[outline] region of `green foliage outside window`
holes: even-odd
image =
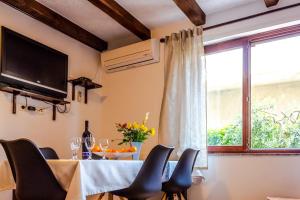
[[[257,149],[268,148],[300,148],[300,111],[294,111],[287,113],[282,112],[279,114],[274,114],[274,105],[265,105],[261,106],[253,106],[251,118],[252,116],[251,143],[251,148]],[[242,121],[240,116],[235,122],[224,127],[219,129],[208,129],[208,145],[212,146],[241,145],[242,143]]]

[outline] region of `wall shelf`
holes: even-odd
[[[75,98],[75,88],[76,86],[80,86],[84,88],[85,90],[85,104],[87,104],[88,100],[88,91],[92,89],[102,88],[102,85],[92,82],[92,80],[88,78],[84,77],[78,77],[80,78],[69,80],[68,83],[69,81],[72,85],[72,99],[74,102]]]
[[[0,92],[1,91],[13,94],[12,103],[12,113],[15,114],[16,114],[17,109],[16,108],[16,104],[17,96],[22,96],[31,98],[37,100],[47,102],[52,104],[52,110],[53,114],[52,116],[52,120],[56,121],[56,106],[59,105],[63,105],[70,104],[70,102],[59,99],[46,96],[34,93],[29,91],[13,88],[9,86],[3,86],[3,84],[0,88]]]

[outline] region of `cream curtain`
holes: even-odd
[[[180,157],[181,153],[187,148],[192,148],[201,149],[196,163],[196,167],[207,168],[207,144],[206,121],[206,75],[205,60],[202,33],[202,27],[197,27],[192,30],[186,30],[179,33],[173,33],[172,35],[165,38],[165,75],[163,100],[161,109],[159,133],[159,142],[162,144],[175,146],[175,159]]]

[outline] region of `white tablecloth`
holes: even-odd
[[[78,161],[72,160],[47,160],[48,163],[58,181],[67,192],[66,200],[85,200],[86,196],[126,188],[133,182],[143,163],[143,161],[122,160],[82,160]],[[15,189],[15,183],[7,160],[0,163],[0,191]],[[162,179],[165,181],[169,179],[175,167],[177,162],[173,161],[169,161],[167,165]]]

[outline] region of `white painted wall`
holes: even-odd
[[[100,126],[99,122],[101,107],[99,103],[101,100],[101,90],[95,90],[90,93],[89,103],[86,106],[84,103],[72,102],[72,108],[70,113],[66,114],[57,114],[57,120],[52,122],[52,114],[51,109],[43,114],[33,114],[19,110],[20,104],[24,103],[24,99],[21,97],[18,98],[18,110],[16,115],[11,114],[12,107],[11,100],[12,98],[10,94],[0,92],[0,139],[6,139],[27,138],[31,139],[40,146],[49,146],[54,147],[62,158],[70,158],[69,141],[71,137],[81,135],[84,127],[84,120],[90,120],[91,128],[93,132],[100,134]],[[71,38],[49,27],[14,9],[0,2],[0,26],[5,26],[53,48],[57,49],[62,52],[69,55],[69,76],[75,78],[81,76],[86,76],[90,78],[94,78],[98,67],[99,56],[98,52]],[[0,200],[6,200],[10,199],[10,192],[0,192]],[[46,106],[48,105],[30,100],[28,101],[34,105]],[[1,146],[0,151],[0,161],[6,158]],[[71,98],[69,93],[68,100]],[[68,92],[71,92],[70,87]]]
[[[207,180],[200,185],[193,186],[190,192],[190,199],[193,200],[266,200],[266,196],[277,196],[295,198],[300,198],[300,173],[299,175],[300,160],[300,156],[254,156],[238,155],[234,156],[218,155],[210,155],[208,161],[209,166],[208,170],[203,170],[203,173]]]
[[[268,196],[300,197],[300,156],[264,156],[242,155],[209,155],[209,166],[208,170],[202,170],[207,180],[202,184],[193,187],[190,194],[192,200],[264,200]],[[102,110],[100,119],[101,123],[101,132],[105,133],[108,137],[118,137],[114,125],[115,122],[123,122],[142,119],[145,112],[151,111],[149,125],[158,128],[160,107],[161,103],[163,88],[163,44],[161,44],[161,62],[159,63],[119,72],[110,74],[103,74],[103,82],[105,86],[103,93],[106,97],[102,104]],[[253,32],[273,26],[277,26],[286,23],[300,20],[300,7],[291,9],[230,25],[216,29],[211,30],[204,32],[205,43],[210,43],[215,40],[222,40],[234,37],[246,33]],[[182,21],[163,27],[152,30],[152,36],[156,38],[160,38],[173,32],[192,27],[191,23],[187,21]],[[220,21],[224,21],[236,12],[236,10],[226,11],[226,15],[210,16],[209,25],[217,23],[217,19]],[[145,142],[142,154],[144,158],[149,151],[158,141],[157,136]]]
[[[64,115],[58,114],[56,122],[51,121],[51,112],[39,115],[18,111],[17,115],[11,115],[11,96],[0,92],[0,103],[1,107],[0,118],[0,138],[9,139],[24,137],[32,139],[40,146],[51,146],[55,148],[61,157],[66,158],[70,156],[68,141],[70,137],[80,135],[83,128],[83,122],[86,118],[91,121],[91,130],[99,137],[109,137],[114,138],[118,137],[113,123],[131,120],[142,120],[145,112],[151,111],[149,126],[158,127],[159,114],[163,87],[163,45],[161,45],[161,54],[162,58],[160,63],[111,74],[102,74],[101,82],[105,88],[91,92],[88,106],[82,103],[72,102],[72,112]],[[201,199],[208,200],[263,200],[268,195],[276,195],[300,197],[300,156],[256,156],[238,155],[234,156],[222,155],[210,155],[209,160],[209,170],[202,170],[207,180],[201,185],[194,186],[191,192],[191,200]],[[69,55],[69,75],[75,77],[83,75],[93,78],[96,74],[98,62],[98,53],[92,49],[37,21],[5,5],[0,2],[0,24],[26,35],[47,45],[57,49]],[[206,42],[234,35],[300,19],[300,8],[289,10],[213,30],[205,32],[205,38]],[[193,26],[187,21],[173,23],[168,26],[153,30],[153,36],[159,38],[172,32]],[[158,141],[156,136],[146,142],[143,149],[144,158],[149,151]],[[217,19],[221,21],[225,15],[211,16],[210,24],[216,23]],[[0,192],[0,200],[10,199],[10,192]],[[0,160],[6,159],[2,149],[0,149]],[[228,11],[226,17],[234,12]],[[19,103],[23,102],[21,98]]]

